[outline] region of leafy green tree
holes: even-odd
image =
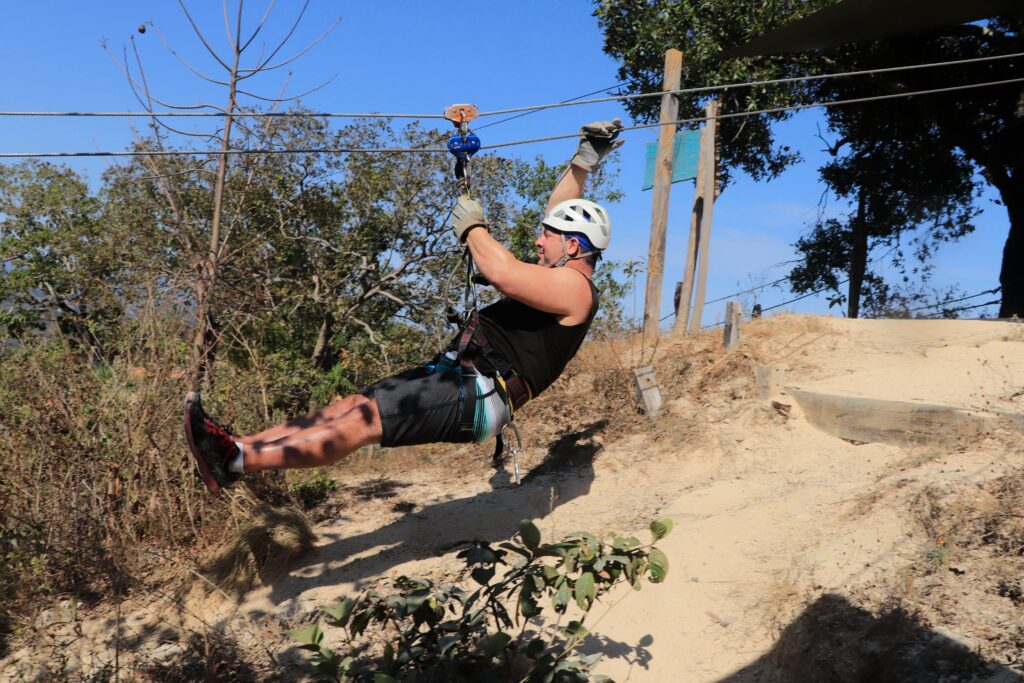
[[[932,144],[933,128],[922,122],[889,115],[884,109],[872,108],[859,111],[839,111],[834,114],[831,125],[843,136],[828,148],[834,159],[820,169],[820,177],[835,196],[848,202],[852,209],[842,218],[820,218],[809,233],[795,244],[804,260],[791,271],[790,281],[795,292],[803,293],[828,288],[839,291],[841,274],[847,275],[846,316],[853,318],[860,316],[862,299],[871,311],[887,310],[890,288],[876,266],[888,261],[907,282],[914,275],[918,281],[927,280],[930,268],[929,259],[936,245],[955,240],[973,230],[975,187],[969,164],[953,150]],[[883,257],[868,259],[874,247],[887,248]],[[836,296],[833,303],[841,303],[842,296]]]
[[[121,316],[124,305],[111,281],[123,266],[113,248],[116,243],[100,219],[101,203],[89,190],[84,179],[67,167],[29,161],[13,165],[0,166],[0,280],[0,330],[11,336],[20,336],[31,329],[41,330],[53,324],[97,359],[105,357],[110,323]]]
[[[305,357],[322,372],[342,362],[361,366],[341,375],[356,384],[421,356],[451,335],[442,315],[447,303],[458,304],[462,291],[461,260],[445,220],[453,202],[450,159],[438,154],[387,155],[298,153],[237,158],[225,176],[225,238],[238,245],[218,257],[221,291],[208,310],[219,330],[219,342],[236,361],[252,356],[245,348],[247,340],[259,339],[274,346],[267,351],[287,349]],[[196,251],[208,230],[209,173],[176,173],[172,169],[195,166],[197,159],[184,153],[155,174],[142,159],[111,170],[105,195],[112,218],[130,224],[139,240],[148,243],[137,252],[146,256],[143,267],[167,284],[166,295],[187,302]],[[297,149],[364,147],[403,147],[437,143],[434,135],[414,125],[395,132],[386,122],[357,122],[332,132],[323,120],[294,117],[255,138],[240,138],[235,145]],[[511,188],[515,165],[494,156],[481,156],[474,165],[475,184],[503,238],[502,225],[518,212],[520,201]],[[357,363],[355,356],[377,358],[375,363]]]
[[[594,11],[605,33],[605,51],[622,62],[620,76],[631,81],[629,92],[661,89],[662,55],[670,46],[684,51],[683,88],[811,75],[1022,52],[1021,18],[995,18],[982,25],[955,26],[939,31],[810,53],[760,58],[722,59],[723,51],[832,3],[827,0],[804,2],[777,0],[756,4],[735,0],[661,2],[626,0],[599,0]],[[1019,276],[1024,255],[1024,160],[1019,153],[1024,127],[1020,111],[1021,85],[1007,85],[826,109],[829,128],[841,139],[850,131],[864,149],[889,145],[916,155],[914,122],[931,135],[931,145],[948,156],[933,169],[921,158],[914,176],[934,189],[945,183],[949,191],[944,214],[964,217],[962,179],[977,171],[996,189],[1007,208],[1010,226],[1001,268],[1002,301],[999,316],[1024,315],[1024,278]],[[1017,77],[1019,60],[999,61],[880,74],[867,78],[829,79],[731,89],[717,94],[725,113],[842,99],[859,94],[893,94]],[[723,180],[737,167],[759,179],[769,179],[799,158],[793,151],[775,143],[771,126],[791,114],[784,112],[720,120]],[[854,123],[853,118],[877,116],[877,111],[904,122],[902,140],[890,137],[892,130]],[[699,116],[701,104],[710,94],[681,95],[681,117]],[[650,100],[631,100],[631,113],[642,120],[655,120],[657,104]],[[866,171],[854,183],[868,194],[876,189]],[[940,232],[939,241],[969,230],[965,226]],[[889,212],[908,212],[896,196]]]

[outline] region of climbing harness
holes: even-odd
[[[517,374],[512,366],[495,352],[479,325],[478,302],[475,284],[487,284],[486,280],[474,272],[471,254],[467,245],[464,254],[466,266],[465,312],[460,316],[451,305],[446,312],[446,319],[460,328],[456,340],[445,352],[446,359],[451,363],[459,366],[463,377],[474,377],[478,371],[495,379],[495,388],[508,410],[509,422],[503,426],[496,439],[493,463],[500,466],[505,451],[512,459],[516,485],[521,483],[520,470],[517,457],[523,446],[520,432],[514,420],[514,412],[532,397],[528,384]],[[456,159],[454,171],[457,194],[472,194],[471,158],[481,147],[480,138],[469,129],[469,122],[478,115],[478,107],[470,104],[454,104],[444,109],[444,117],[453,123],[458,132],[448,140],[447,148]],[[472,401],[466,400],[460,427],[463,432],[473,432],[476,402],[490,396],[475,396],[475,389],[464,396],[468,400],[473,392]],[[473,357],[466,356],[471,344],[474,350]]]
[[[501,465],[505,451],[512,460],[516,484],[521,484],[520,471],[517,455],[522,451],[523,445],[521,435],[515,420],[515,412],[533,397],[530,387],[511,365],[494,350],[480,326],[478,309],[474,302],[462,319],[459,333],[444,355],[450,364],[457,365],[463,378],[470,378],[480,373],[494,379],[494,392],[498,393],[508,412],[509,420],[502,428],[496,438],[493,459],[495,466]],[[479,396],[475,395],[475,383],[465,383],[464,408],[459,429],[466,434],[474,432],[476,402],[487,399],[491,394]]]

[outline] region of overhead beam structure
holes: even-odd
[[[1024,2],[1020,0],[843,0],[838,3],[798,20],[793,21],[749,42],[731,49],[724,54],[725,58],[758,56],[800,52],[927,31],[1003,15],[1024,13]]]

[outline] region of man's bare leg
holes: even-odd
[[[252,441],[253,437],[246,437],[244,452],[244,468],[246,472],[269,469],[320,467],[334,463],[362,446],[379,443],[382,437],[382,430],[379,410],[375,401],[360,396],[364,401],[354,403],[348,411],[331,419],[298,430],[270,441]]]
[[[258,444],[269,444],[295,433],[303,429],[323,424],[338,419],[357,406],[371,400],[362,394],[353,394],[338,400],[321,409],[301,417],[297,417],[253,435],[241,437],[236,440],[244,444],[247,454],[251,445]]]

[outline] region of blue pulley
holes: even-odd
[[[449,139],[447,146],[448,150],[456,157],[462,159],[466,159],[479,151],[481,144],[480,139],[474,134],[470,133],[466,135],[456,135]]]

